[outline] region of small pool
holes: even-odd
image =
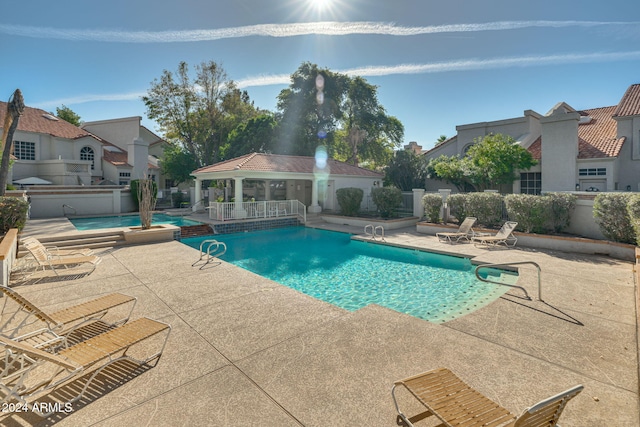
[[[228,251],[221,259],[314,297],[348,310],[353,311],[373,303],[432,322],[445,322],[467,314],[493,301],[505,293],[510,288],[478,281],[470,259],[353,240],[349,234],[299,227],[275,230],[224,235],[216,235],[215,239],[226,243]],[[484,274],[489,274],[501,280],[514,279],[513,273],[500,270],[483,269]],[[181,242],[197,249],[205,238],[186,238]]]
[[[139,215],[134,215],[110,216],[83,218],[78,218],[70,219],[70,222],[79,230],[88,230],[123,227],[133,227],[141,225]],[[180,226],[200,225],[202,223],[180,217],[172,216],[160,213],[153,215],[152,224],[170,224]]]

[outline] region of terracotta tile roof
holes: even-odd
[[[617,138],[617,122],[611,117],[617,106],[613,106],[580,111],[582,117],[591,116],[591,121],[587,123],[581,123],[578,127],[578,159],[605,158],[618,156],[626,138]],[[541,160],[542,138],[540,137],[529,146],[528,150],[536,160]]]
[[[579,153],[577,158],[581,159],[598,158],[617,157],[625,141],[626,137],[617,138],[617,123],[612,117],[616,108],[616,106],[586,110],[580,114],[592,117],[591,122],[578,124],[578,136],[579,140],[578,149]]]
[[[623,96],[617,107],[617,108],[613,114],[614,117],[619,117],[640,115],[640,84],[634,84],[629,87]]]
[[[61,119],[57,119],[48,112],[37,108],[25,107],[23,114],[19,120],[17,130],[36,133],[47,134],[56,137],[70,139],[76,139],[92,135],[90,133],[80,128]],[[4,125],[4,120],[7,108],[7,102],[0,102],[0,127]]]
[[[217,163],[213,165],[203,167],[193,172],[194,173],[224,172],[237,170],[252,171],[293,173],[314,173],[315,161],[315,157],[280,155],[257,153],[252,153],[237,158]],[[351,165],[331,159],[327,161],[331,175],[367,176],[370,177],[380,178],[384,175],[373,171]]]

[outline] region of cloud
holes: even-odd
[[[640,51],[625,52],[551,55],[541,56],[527,56],[504,58],[482,59],[464,59],[452,61],[426,64],[404,64],[389,66],[368,66],[343,70],[337,70],[337,72],[353,76],[372,77],[405,74],[421,74],[476,70],[553,65],[620,61],[640,59]],[[250,77],[235,81],[239,88],[243,88],[255,86],[264,86],[281,84],[285,85],[290,83],[290,75],[262,75],[254,77]]]
[[[262,37],[290,37],[306,35],[318,35],[341,36],[355,34],[365,34],[395,36],[412,36],[426,34],[512,30],[535,27],[553,28],[580,27],[590,28],[597,27],[620,27],[637,31],[639,22],[576,21],[572,20],[562,21],[504,21],[474,24],[456,24],[412,27],[398,26],[392,23],[376,22],[336,22],[332,21],[322,22],[278,24],[266,24],[215,29],[160,31],[155,32],[145,31],[98,30],[86,29],[61,29],[49,27],[40,27],[0,24],[0,33],[24,37],[80,41],[116,42],[125,43],[164,43],[208,41],[255,36]]]
[[[372,77],[409,74],[423,74],[462,71],[494,69],[584,63],[611,62],[633,60],[640,60],[640,51],[624,52],[550,55],[542,56],[526,56],[488,59],[464,59],[452,61],[423,64],[402,64],[390,66],[367,66],[343,70],[336,70],[336,72],[353,76]],[[147,92],[134,92],[132,93],[94,95],[90,94],[42,102],[33,104],[36,107],[45,109],[63,105],[70,105],[101,101],[122,101],[139,100]],[[234,81],[239,88],[290,84],[292,77],[288,74],[252,76]]]

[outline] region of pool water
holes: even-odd
[[[141,225],[139,215],[110,216],[83,218],[78,218],[70,219],[70,222],[79,230],[88,230],[123,227],[133,227]],[[200,225],[202,223],[195,221],[186,219],[182,217],[177,217],[164,214],[154,214],[152,220],[152,225],[166,224],[170,224],[178,226]]]
[[[285,229],[214,236],[216,240],[224,242],[227,246],[227,252],[221,259],[309,295],[348,310],[353,311],[373,303],[432,322],[445,322],[469,313],[493,301],[505,293],[509,288],[479,281],[475,276],[470,259],[353,240],[349,234],[299,227]],[[188,238],[181,241],[198,250],[204,238]],[[484,274],[500,277],[508,273],[499,270],[483,269]]]

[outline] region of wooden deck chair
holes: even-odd
[[[457,242],[462,239],[469,241],[473,233],[472,228],[478,218],[472,217],[466,217],[462,223],[460,224],[459,229],[455,232],[441,232],[436,234],[440,242],[446,242],[450,243]]]
[[[524,410],[520,416],[515,415],[472,388],[446,368],[440,368],[395,382],[392,391],[392,395],[398,416],[396,421],[398,425],[412,427],[413,423],[431,416],[435,416],[443,422],[438,427],[464,426],[469,427],[492,426],[499,427],[549,427],[556,426],[559,418],[567,402],[582,391],[583,386],[579,385],[544,400],[531,407]],[[426,412],[410,417],[400,411],[395,392],[398,386],[403,386],[422,404],[427,408]]]
[[[492,246],[496,246],[503,243],[506,247],[511,247],[515,246],[517,242],[517,238],[512,234],[518,223],[511,221],[507,221],[495,235],[474,235],[471,239],[475,246],[483,246],[487,247]]]
[[[43,251],[52,257],[75,256],[86,256],[93,255],[93,251],[89,248],[67,249],[60,249],[55,246],[46,246],[34,237],[26,237],[21,239],[22,246],[25,246],[29,245],[34,248],[37,248]]]
[[[89,373],[91,374],[76,396],[69,395],[69,400],[64,405],[72,403],[80,399],[96,377],[103,369],[118,361],[127,360],[143,365],[155,360],[155,366],[162,355],[171,329],[170,325],[146,318],[141,318],[63,350],[56,354],[49,353],[25,343],[12,340],[5,337],[0,337],[0,346],[4,351],[2,358],[0,376],[0,391],[1,403],[16,403],[24,405],[39,415],[45,417],[53,414],[40,412],[37,401],[60,386]],[[152,337],[167,332],[161,343],[159,351],[142,358],[132,357],[129,353],[134,346]]]
[[[11,288],[0,286],[0,290],[6,297],[4,301],[0,326],[0,335],[19,341],[25,341],[34,346],[46,348],[61,345],[66,346],[65,338],[92,323],[102,322],[102,329],[108,329],[125,324],[129,319],[137,302],[137,298],[119,293],[112,293],[69,307],[50,313],[41,309]],[[18,305],[18,310],[12,312],[7,306],[9,299]],[[104,320],[107,313],[111,313],[108,320]],[[42,321],[45,325],[44,329],[40,327]],[[114,310],[120,306],[122,309]]]

